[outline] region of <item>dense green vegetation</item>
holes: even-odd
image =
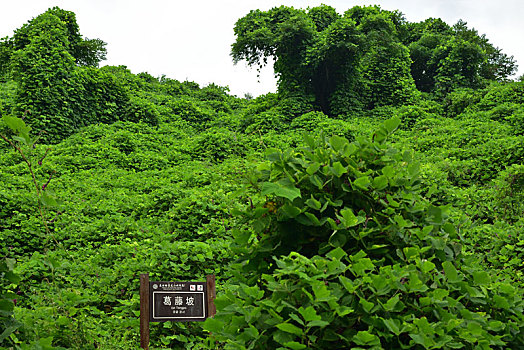
[[[139,273],[149,272],[153,280],[204,280],[207,274],[217,275],[217,316],[202,323],[151,323],[152,349],[518,349],[524,347],[524,82],[508,80],[516,68],[515,61],[462,21],[451,26],[436,18],[412,24],[400,14],[375,7],[354,7],[342,14],[325,5],[305,10],[284,7],[251,12],[236,22],[232,58],[261,66],[272,56],[279,81],[279,91],[248,100],[229,95],[228,88],[131,73],[125,66],[97,68],[105,56],[105,43],[99,39],[82,39],[74,13],[54,8],[35,18],[0,43],[0,349],[139,349]]]

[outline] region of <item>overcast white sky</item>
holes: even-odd
[[[283,5],[305,8],[323,3],[333,6],[341,13],[355,5],[379,5],[384,9],[401,11],[409,22],[420,21],[430,17],[439,17],[449,24],[454,24],[461,18],[481,34],[486,34],[490,41],[509,55],[513,55],[521,67],[518,76],[524,73],[524,47],[521,37],[524,32],[524,0],[378,0],[374,1],[360,0],[351,1],[347,0],[320,1],[300,0],[293,1],[257,0],[151,0],[147,1],[129,0],[2,0],[2,9],[0,13],[0,37],[11,36],[16,28],[54,5],[76,13],[82,36],[90,38],[99,38],[107,42],[108,56],[103,65],[125,65],[134,73],[147,72],[155,76],[165,75],[170,78],[194,81],[202,85],[213,83],[229,87],[232,93],[241,97],[248,92],[255,96],[276,90],[272,69],[267,67],[258,80],[256,69],[250,69],[242,62],[234,67],[230,55],[230,46],[234,40],[233,28],[235,21],[253,9],[267,10],[275,6]]]

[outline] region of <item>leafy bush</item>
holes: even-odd
[[[472,257],[463,254],[461,239],[455,227],[449,220],[450,206],[435,206],[422,195],[418,165],[411,152],[399,152],[386,144],[385,139],[399,126],[399,118],[386,121],[371,138],[358,138],[352,143],[338,136],[317,140],[306,137],[307,146],[300,150],[268,151],[269,165],[261,168],[264,182],[259,183],[261,201],[246,208],[243,214],[252,224],[252,230],[237,230],[235,241],[242,258],[235,271],[240,283],[216,300],[219,311],[215,319],[206,320],[205,327],[229,348],[262,348],[319,349],[349,347],[392,348],[418,347],[427,348],[515,347],[524,345],[522,325],[524,321],[522,291],[508,283],[495,281]]]
[[[210,128],[203,132],[196,138],[194,139],[195,145],[192,149],[194,159],[205,159],[214,162],[218,162],[222,161],[226,158],[233,156],[242,156],[246,154],[248,140],[245,139],[242,134],[238,133],[238,134],[225,128]]]
[[[476,104],[471,107],[470,110],[475,111],[486,111],[506,103],[520,104],[524,103],[524,82],[509,82],[505,83],[493,84],[489,90],[489,91],[485,93],[480,101]]]
[[[282,120],[282,115],[273,110],[254,114],[246,114],[242,119],[240,123],[240,129],[247,134],[257,133],[266,133],[272,131],[280,132],[284,130],[286,126]]]
[[[289,127],[296,132],[318,133],[322,132],[327,136],[338,135],[346,138],[350,140],[354,139],[352,127],[346,122],[342,120],[334,119],[330,118],[321,112],[309,112],[293,119]]]
[[[123,114],[122,119],[127,121],[136,122],[134,123],[143,122],[150,125],[157,125],[161,117],[157,105],[144,99],[132,98],[130,103]]]
[[[514,164],[501,172],[495,181],[496,194],[495,203],[502,215],[501,218],[508,222],[516,222],[522,219],[522,214],[524,211],[524,165],[520,164]]]
[[[465,242],[469,246],[468,254],[473,254],[481,257],[481,261],[486,268],[492,270],[496,275],[498,280],[510,283],[524,289],[524,272],[523,268],[524,254],[524,234],[522,222],[513,226],[503,221],[498,221],[493,224],[477,224],[468,231],[464,238]]]
[[[472,106],[479,102],[485,92],[484,90],[476,90],[468,88],[464,88],[460,89],[457,89],[447,94],[443,101],[444,111],[446,117],[454,118],[458,116],[464,112],[469,106]]]
[[[201,106],[197,101],[190,99],[178,99],[168,102],[167,107],[171,109],[172,113],[178,116],[192,125],[200,129],[200,130],[205,128],[207,122],[209,122],[213,117],[214,113],[210,110]]]

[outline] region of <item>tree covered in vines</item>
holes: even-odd
[[[384,105],[402,105],[416,99],[419,91],[433,93],[446,92],[458,87],[480,87],[490,80],[503,80],[515,72],[516,66],[513,58],[506,55],[473,29],[468,29],[465,23],[460,21],[453,28],[437,18],[418,23],[408,23],[400,12],[383,10],[378,6],[354,7],[341,14],[330,6],[322,5],[304,10],[283,6],[273,8],[267,11],[254,10],[238,20],[234,28],[236,40],[232,47],[232,56],[235,62],[246,60],[249,65],[263,67],[270,58],[274,59],[274,70],[278,80],[279,93],[285,98],[303,98],[314,103],[316,108],[330,115],[340,115],[353,110],[370,109]]]
[[[124,88],[118,84],[112,75],[97,69],[99,62],[105,58],[106,53],[105,44],[102,40],[82,38],[74,13],[55,7],[34,18],[15,31],[12,37],[0,40],[0,79],[16,81],[16,91],[14,105],[9,111],[19,115],[26,115],[28,124],[43,133],[40,139],[45,142],[55,143],[70,135],[80,127],[98,122],[113,122],[123,118],[129,103],[129,98]]]
[[[517,66],[513,56],[508,56],[489,42],[485,35],[479,35],[475,29],[468,28],[466,22],[459,21],[451,27],[440,19],[431,18],[421,22],[408,24],[408,34],[403,42],[408,46],[412,62],[411,71],[417,87],[421,91],[440,94],[449,92],[454,89],[463,87],[472,88],[484,87],[490,81],[504,81],[516,72]]]

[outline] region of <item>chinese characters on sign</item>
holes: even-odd
[[[154,322],[171,321],[203,321],[208,317],[206,308],[207,300],[206,282],[150,282],[150,299],[151,303],[150,314],[150,321]]]

